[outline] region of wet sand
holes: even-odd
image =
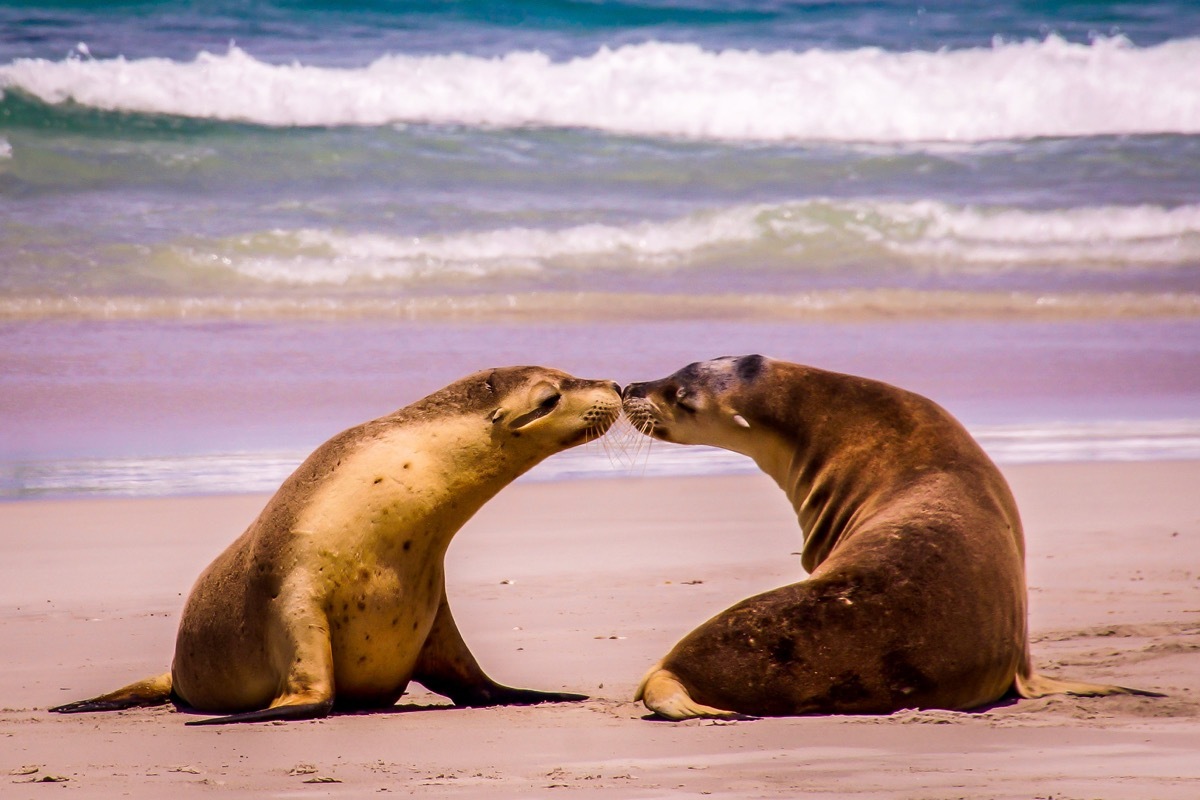
[[[396,794],[435,797],[653,797],[1073,798],[1194,798],[1200,777],[1200,549],[1200,461],[1045,465],[1006,468],[1026,521],[1034,659],[1045,672],[1164,691],[1168,698],[1057,698],[1013,703],[974,713],[904,712],[882,717],[813,717],[729,723],[650,721],[630,697],[643,671],[689,629],[738,599],[800,578],[798,529],[782,495],[763,475],[519,483],[506,490],[459,533],[448,555],[448,592],[464,637],[486,670],[504,684],[587,692],[585,703],[520,708],[452,709],[416,685],[391,714],[339,715],[318,721],[196,729],[182,725],[188,717],[168,708],[73,716],[49,715],[45,707],[108,690],[167,667],[182,600],[198,572],[244,528],[265,502],[262,495],[162,499],[37,501],[0,504],[0,781],[4,798],[46,797],[50,778],[76,798],[192,796],[343,797]]]

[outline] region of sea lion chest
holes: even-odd
[[[409,679],[433,622],[444,592],[444,576],[441,555],[429,553],[426,547],[397,562],[374,559],[368,552],[355,564],[346,564],[333,575],[322,603],[328,621],[337,694],[344,698],[353,695],[376,696],[402,690]]]
[[[309,590],[294,593],[301,601],[315,603],[327,620],[337,695],[342,699],[382,697],[401,692],[409,680],[444,594],[444,554],[452,537],[480,503],[468,488],[454,487],[446,474],[448,468],[422,446],[426,439],[402,431],[384,440],[372,442],[338,465],[295,525],[298,571],[297,579],[309,583]]]

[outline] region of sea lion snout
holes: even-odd
[[[636,382],[626,385],[621,393],[622,399],[627,400],[633,398],[644,398],[647,392],[646,388],[647,384],[643,382]]]
[[[666,434],[664,427],[664,420],[661,410],[651,396],[657,389],[661,381],[653,382],[637,382],[628,384],[622,394],[622,409],[625,416],[632,425],[643,434],[655,438],[664,438]]]

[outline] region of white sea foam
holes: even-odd
[[[1042,41],[998,42],[989,48],[894,53],[873,48],[844,51],[811,50],[802,52],[707,51],[693,45],[652,42],[601,51],[559,63],[538,52],[514,52],[501,57],[391,55],[360,69],[268,64],[233,46],[226,54],[203,53],[191,61],[70,58],[59,62],[25,58],[0,67],[0,89],[18,88],[52,104],[69,100],[103,109],[239,121],[272,126],[322,126],[430,123],[501,127],[578,127],[634,135],[761,141],[816,140],[890,142],[946,142],[1057,136],[1200,132],[1200,39],[1181,39],[1141,48],[1118,36],[1078,45],[1052,35]]]
[[[192,243],[172,248],[173,256],[196,268],[226,270],[261,283],[297,286],[343,285],[370,282],[435,282],[598,269],[638,271],[731,263],[785,270],[814,270],[853,262],[895,265],[920,270],[970,271],[1051,266],[1058,271],[1165,267],[1200,262],[1200,206],[1105,206],[1042,210],[956,206],[934,201],[898,202],[818,200],[737,206],[659,222],[642,222],[625,226],[590,224],[554,230],[522,227],[420,236],[399,236],[314,229],[266,232],[219,242]]]
[[[4,138],[0,136],[0,160],[12,159],[12,151],[11,144]]]
[[[992,458],[1002,464],[1093,461],[1131,461],[1173,459],[1194,459],[1200,457],[1200,420],[1125,420],[1082,422],[1054,422],[1037,425],[1017,424],[973,427],[972,433]]]
[[[884,245],[892,252],[918,260],[955,265],[1041,265],[1074,268],[1170,265],[1190,263],[1200,259],[1200,205],[1189,205],[1170,208],[1150,205],[1089,207],[1048,210],[987,209],[954,207],[933,201],[908,204],[882,204],[879,212],[893,224],[912,232],[912,236],[897,235]]]
[[[471,278],[541,272],[549,266],[590,266],[631,263],[642,268],[677,264],[708,248],[751,242],[763,235],[763,228],[754,220],[761,211],[753,206],[658,223],[642,223],[626,226],[589,224],[557,230],[517,228],[423,236],[395,236],[372,233],[350,233],[313,229],[278,231],[239,238],[219,245],[219,254],[190,247],[184,253],[193,263],[227,267],[242,275],[262,282],[298,285],[341,284],[364,281],[411,281]]]

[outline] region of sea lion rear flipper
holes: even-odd
[[[168,672],[163,674],[141,680],[109,693],[92,698],[73,702],[50,708],[49,711],[57,713],[84,713],[119,710],[130,708],[163,705],[172,700],[172,674]]]
[[[323,718],[331,712],[334,702],[333,655],[326,622],[318,610],[298,603],[290,607],[291,615],[276,614],[271,617],[268,627],[268,640],[274,643],[277,670],[285,673],[284,690],[265,708],[189,721],[187,725],[214,725]]]
[[[1028,675],[1017,674],[1015,680],[1016,693],[1022,698],[1033,699],[1055,694],[1065,694],[1077,696],[1106,696],[1120,694],[1153,697],[1166,697],[1163,693],[1114,685],[1088,683],[1084,682],[1051,678],[1031,671]]]
[[[467,647],[454,621],[444,592],[432,627],[421,650],[412,678],[431,691],[449,697],[457,706],[482,707],[501,705],[528,705],[547,702],[566,702],[586,700],[586,695],[567,693],[547,692],[509,687],[497,683],[487,676]]]
[[[332,697],[328,700],[278,705],[263,709],[217,717],[213,717],[188,721],[186,725],[194,726],[262,722],[288,720],[300,720],[321,718],[328,715],[332,707]]]
[[[646,707],[655,714],[666,719],[676,721],[694,718],[727,719],[734,720],[753,720],[757,717],[701,704],[692,699],[686,688],[671,671],[662,668],[660,661],[644,677],[635,694],[634,700],[643,702]]]

